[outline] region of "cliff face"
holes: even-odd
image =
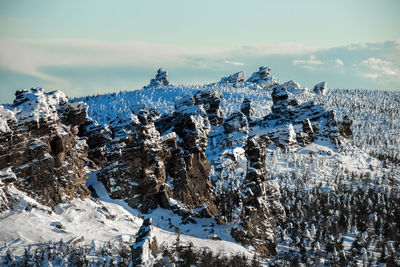
[[[42,89],[32,89],[31,92],[25,91],[17,91],[14,104],[7,109],[2,108],[0,119],[2,125],[0,139],[0,168],[3,174],[3,183],[7,184],[12,183],[20,189],[29,193],[41,203],[49,206],[53,206],[59,203],[64,202],[76,197],[85,197],[89,195],[88,191],[85,185],[86,179],[86,172],[84,168],[87,160],[87,148],[86,141],[77,137],[78,126],[85,122],[87,114],[87,106],[83,103],[69,103],[64,94],[58,91],[49,93],[45,93]]]

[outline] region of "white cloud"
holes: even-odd
[[[102,66],[125,65],[148,65],[154,63],[173,61],[186,53],[184,50],[174,46],[154,44],[133,41],[129,42],[110,42],[86,40],[16,40],[4,39],[0,41],[0,66],[14,71],[34,76],[49,81],[61,82],[61,80],[43,73],[40,70],[41,67],[66,65],[71,66]]]
[[[241,62],[235,62],[227,60],[225,60],[224,63],[236,66],[244,66],[245,64]]]
[[[363,77],[375,80],[379,77],[379,75],[375,73],[376,74],[367,73],[369,74],[364,74]]]
[[[246,53],[261,55],[298,55],[312,52],[317,51],[317,48],[307,46],[301,43],[280,43],[278,44],[252,44],[243,46],[240,48],[241,52]]]
[[[314,55],[309,55],[311,56],[307,59],[298,59],[292,60],[292,65],[297,66],[299,66],[306,69],[313,70],[317,66],[324,64],[322,61],[318,60],[316,56]]]
[[[396,49],[399,50],[400,50],[400,38],[399,38],[395,40],[396,45],[397,45]]]
[[[351,44],[347,46],[347,49],[351,51],[351,50],[355,50],[363,48],[367,48],[368,47],[367,43],[358,43],[356,44]]]
[[[336,64],[342,66],[344,65],[343,61],[338,58],[335,60],[335,62]]]
[[[400,81],[400,67],[395,65],[392,61],[387,61],[377,58],[372,57],[362,61],[361,64],[368,67],[371,70],[376,71],[373,73],[369,73],[362,75],[365,77],[373,79],[376,79],[381,77],[386,78],[392,78],[398,81]]]

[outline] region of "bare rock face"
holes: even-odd
[[[183,106],[175,112],[174,116],[176,119],[174,126],[174,130],[182,141],[178,142],[178,147],[174,150],[172,159],[169,163],[168,174],[173,178],[172,182],[174,187],[173,194],[174,198],[180,200],[189,209],[195,209],[200,210],[200,215],[209,217],[214,215],[217,211],[215,204],[215,199],[212,186],[209,180],[210,164],[207,159],[205,153],[208,143],[208,138],[211,128],[211,126],[206,112],[202,105],[196,105],[192,106]]]
[[[231,235],[240,243],[254,246],[256,250],[260,255],[267,256],[274,253],[276,245],[275,232],[277,220],[284,217],[284,210],[280,202],[280,196],[279,185],[273,181],[269,181],[267,177],[267,171],[265,165],[265,149],[270,143],[268,136],[254,136],[249,138],[245,147],[246,154],[248,161],[247,171],[244,183],[243,190],[244,197],[242,197],[243,208],[240,215],[239,227],[232,228]]]
[[[153,111],[142,109],[137,115],[137,122],[125,123],[120,127],[129,127],[130,131],[112,128],[113,140],[108,143],[105,163],[100,169],[97,176],[104,183],[112,198],[123,199],[132,207],[146,213],[158,206],[165,208],[170,208],[179,212],[185,210],[197,216],[212,216],[216,213],[215,200],[212,186],[209,180],[210,165],[205,155],[211,126],[209,118],[213,119],[215,123],[219,123],[220,100],[218,96],[211,92],[202,92],[177,104],[176,110],[171,117],[161,117]],[[206,102],[207,110],[203,107],[202,102]]]
[[[85,122],[87,115],[87,106],[83,103],[68,103],[65,95],[58,91],[46,93],[40,88],[33,88],[30,92],[23,90],[17,91],[15,103],[6,109],[1,107],[0,124],[2,133],[0,137],[0,169],[10,177],[14,177],[19,180],[12,181],[15,186],[33,196],[39,202],[50,207],[78,196],[85,197],[90,195],[85,185],[86,176],[85,167],[88,147],[85,140],[77,138],[78,126]]]
[[[114,139],[108,144],[105,163],[98,173],[98,179],[104,183],[112,198],[123,199],[132,207],[146,213],[151,209],[155,208],[159,205],[165,208],[169,207],[165,189],[166,174],[165,169],[165,161],[169,156],[169,152],[165,143],[163,143],[160,134],[155,128],[153,119],[150,115],[151,112],[147,110],[142,110],[138,116],[141,123],[134,126],[134,130],[125,136]]]
[[[158,252],[157,241],[153,233],[152,219],[148,218],[143,221],[142,225],[137,233],[135,243],[131,247],[132,266],[151,266]]]
[[[104,164],[106,160],[107,145],[112,139],[112,133],[107,125],[100,125],[95,121],[90,118],[88,118],[85,123],[80,126],[79,136],[85,137],[88,145],[88,157],[97,165],[95,166],[100,166]]]
[[[151,79],[150,83],[149,85],[144,87],[145,89],[150,88],[156,88],[162,86],[167,86],[169,85],[168,76],[168,72],[162,68],[157,69],[157,73],[154,79]]]
[[[268,89],[277,84],[279,84],[279,81],[275,78],[271,76],[270,75],[271,68],[263,66],[260,66],[258,71],[253,73],[250,77],[246,82],[249,83],[253,83],[264,89]]]

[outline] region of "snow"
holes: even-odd
[[[315,95],[295,81],[289,81],[281,85],[288,91],[289,98],[296,98],[300,103],[312,100],[326,109],[335,109],[339,122],[347,114],[353,121],[353,135],[350,140],[342,140],[340,147],[326,139],[318,139],[310,144],[282,149],[272,144],[267,148],[266,164],[271,182],[294,189],[301,185],[305,192],[310,192],[319,185],[321,190],[334,191],[337,186],[336,179],[344,184],[359,187],[363,186],[361,181],[351,181],[350,174],[358,175],[367,173],[371,177],[371,183],[380,183],[381,177],[374,182],[375,177],[392,176],[395,181],[399,181],[400,171],[396,165],[388,160],[378,160],[379,156],[399,156],[400,135],[400,93],[354,90],[329,90],[325,94]],[[93,186],[99,198],[82,200],[76,199],[70,203],[58,205],[53,211],[11,186],[7,187],[13,199],[11,210],[0,215],[0,244],[7,243],[7,247],[0,247],[0,255],[4,255],[8,247],[18,253],[22,253],[22,248],[28,245],[62,239],[67,241],[78,240],[83,236],[82,244],[101,244],[108,241],[116,243],[123,239],[134,236],[141,225],[143,215],[131,208],[121,200],[110,198],[104,186],[96,180],[96,172],[91,172],[86,184]],[[254,102],[254,119],[261,119],[270,113],[272,104],[271,90],[245,82],[234,87],[228,84],[196,86],[163,86],[156,88],[73,99],[73,105],[81,105],[76,101],[84,101],[88,106],[89,115],[101,125],[112,124],[116,117],[123,120],[138,122],[136,114],[143,106],[154,107],[160,114],[171,114],[177,110],[181,113],[190,114],[193,121],[200,130],[206,127],[204,106],[183,106],[178,103],[185,101],[200,90],[217,90],[222,93],[221,104],[225,119],[231,114],[239,111],[243,100],[247,98]],[[182,233],[181,240],[185,243],[192,242],[196,248],[206,248],[225,254],[243,253],[252,258],[251,248],[238,245],[230,235],[231,225],[217,225],[212,219],[194,218],[196,223],[183,224],[181,217],[168,210],[158,208],[148,214],[154,221],[154,234],[159,245],[171,246],[176,238],[175,227]],[[225,136],[222,126],[214,126],[210,129],[210,133],[206,155],[211,164],[210,178],[214,185],[218,194],[231,185],[235,190],[240,190],[247,170],[247,161],[243,147],[248,136],[267,134],[274,130],[273,126],[253,126],[248,133],[234,133]],[[42,89],[35,89],[31,92],[25,94],[29,100],[15,109],[10,106],[0,106],[0,132],[6,133],[10,130],[7,122],[25,119],[38,121],[42,118],[58,120],[56,109],[58,104],[69,101],[62,92],[45,93]],[[283,126],[290,144],[296,142],[296,129],[291,123]],[[348,251],[355,239],[356,231],[345,234],[344,246]],[[175,132],[169,131],[159,138],[163,141],[176,137]],[[279,252],[289,250],[288,242],[281,242],[278,247]],[[312,224],[307,235],[314,236],[319,224]],[[0,170],[0,176],[13,176],[11,169]],[[385,184],[380,189],[387,193],[391,190],[389,185]],[[379,219],[375,213],[368,216],[372,222]],[[222,241],[210,240],[215,236],[221,237]],[[171,199],[171,203],[179,205],[179,201]],[[76,145],[84,147],[83,140]],[[63,228],[57,229],[56,224],[61,224]],[[272,78],[267,83],[276,83]],[[148,145],[154,144],[147,139]],[[60,127],[59,134],[64,130]]]
[[[35,246],[36,244],[62,240],[67,243],[78,242],[77,245],[98,246],[109,241],[116,246],[122,239],[131,240],[136,235],[143,221],[142,216],[138,211],[130,208],[124,201],[110,198],[103,184],[97,181],[96,172],[91,172],[87,181],[87,186],[92,185],[100,199],[89,199],[83,200],[75,199],[70,203],[57,205],[54,210],[40,204],[12,186],[8,190],[15,201],[14,209],[0,215],[0,244],[7,244],[0,248],[0,255],[4,255],[9,248],[16,255],[21,255],[24,248],[30,245]],[[254,256],[247,248],[235,243],[229,233],[230,227],[218,225],[211,219],[201,219],[195,218],[196,224],[182,224],[181,217],[168,210],[159,208],[145,216],[153,218],[154,234],[160,246],[172,247],[176,239],[175,227],[179,227],[181,234],[181,243],[186,244],[193,243],[195,249],[207,249],[227,255],[242,253],[249,257]],[[211,240],[211,235],[217,235],[224,240]],[[63,226],[60,230],[57,226]]]

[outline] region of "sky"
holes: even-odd
[[[84,0],[56,1],[52,0],[18,1],[0,0],[0,103],[12,103],[15,90],[41,86],[47,90],[61,90],[71,97],[143,88],[153,77],[159,67],[167,68],[171,84],[201,84],[218,81],[222,77],[243,70],[248,77],[262,65],[272,67],[271,74],[284,82],[292,79],[309,88],[321,81],[327,81],[330,88],[358,88],[388,90],[400,90],[400,4],[399,0],[330,0],[318,1],[300,0],[198,1],[184,0],[120,1]]]

